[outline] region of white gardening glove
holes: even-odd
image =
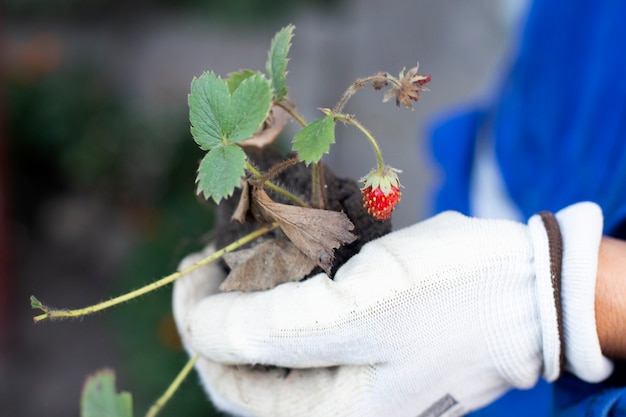
[[[567,369],[590,383],[608,377],[612,364],[601,355],[595,324],[594,298],[598,248],[602,229],[602,214],[596,205],[583,202],[561,211],[554,217],[536,215],[526,225],[509,221],[469,218],[451,211],[395,232],[367,244],[338,271],[333,282],[324,273],[303,282],[283,284],[264,292],[215,294],[223,273],[213,265],[181,278],[174,287],[174,316],[187,351],[201,355],[197,368],[206,390],[217,407],[235,415],[279,417],[378,416],[456,416],[487,404],[512,387],[529,388],[542,376],[552,382],[561,372],[560,357],[564,345]],[[558,291],[558,265],[562,265],[560,299],[553,294]],[[182,268],[201,258],[198,254],[183,260]],[[564,251],[559,248],[559,225]],[[565,332],[559,332],[559,316]]]

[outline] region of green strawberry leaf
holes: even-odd
[[[274,37],[272,41],[268,57],[268,61],[266,66],[268,74],[270,78],[275,97],[275,101],[279,102],[287,95],[288,91],[286,84],[286,71],[288,59],[287,57],[293,35],[295,26],[290,24],[279,31]]]
[[[231,144],[217,147],[207,153],[200,163],[196,181],[198,185],[197,193],[204,195],[206,199],[212,199],[219,204],[220,200],[231,195],[236,187],[240,186],[240,178],[245,174],[246,156],[245,152],[238,145]]]
[[[251,137],[258,129],[268,116],[272,103],[270,82],[261,74],[251,75],[240,81],[231,96],[228,83],[217,76],[212,72],[204,73],[192,81],[191,90],[188,100],[190,111],[191,132],[194,139],[203,150],[210,150],[218,146],[241,141]]]
[[[308,165],[312,162],[316,162],[320,160],[324,153],[328,153],[331,144],[335,142],[334,119],[332,116],[325,116],[314,121],[305,127],[296,134],[293,140],[293,150],[298,153],[298,157]]]
[[[231,117],[231,124],[225,132],[227,138],[230,143],[235,143],[250,138],[261,126],[268,116],[272,105],[272,96],[270,82],[261,74],[256,74],[242,81],[232,94],[231,99],[230,113]]]
[[[81,397],[81,417],[132,417],[132,398],[130,393],[126,392],[116,393],[115,388],[115,373],[109,369],[104,369],[90,376],[86,381],[84,385]]]
[[[254,75],[259,74],[258,72],[250,70],[239,70],[241,71],[234,72],[229,74],[229,78],[226,80],[229,90],[231,95],[241,83],[246,79]]]
[[[228,87],[226,83],[212,72],[205,72],[200,77],[192,79],[191,89],[191,93],[188,98],[190,112],[191,132],[194,139],[201,149],[205,150],[209,150],[221,144],[226,140],[224,127],[230,125],[230,96]]]

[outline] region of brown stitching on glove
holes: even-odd
[[[562,269],[563,247],[562,237],[557,219],[551,212],[544,211],[539,213],[547,233],[548,238],[550,262],[550,273],[553,292],[557,314],[557,325],[559,336],[560,349],[559,366],[559,376],[563,369],[565,362],[565,354],[562,307],[561,292],[561,279]]]

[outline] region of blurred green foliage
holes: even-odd
[[[180,345],[171,314],[171,290],[169,287],[147,295],[143,298],[122,306],[111,312],[111,321],[120,337],[118,342],[123,353],[121,373],[128,377],[133,396],[135,415],[142,415],[165,390],[188,360]],[[176,267],[176,260],[181,259],[183,249],[194,250],[198,248],[191,244],[176,245],[176,250],[172,251],[172,242],[179,234],[175,221],[169,222],[171,216],[183,216],[189,213],[179,211],[174,204],[166,210],[164,225],[157,236],[136,248],[132,261],[128,264],[122,280],[118,282],[116,293],[121,293],[130,288],[136,288],[150,281],[149,277],[157,278],[173,272]],[[196,373],[192,372],[165,406],[161,414],[185,417],[207,417],[218,415],[212,407],[201,387]]]
[[[147,119],[126,106],[125,101],[92,67],[86,66],[63,69],[32,79],[7,80],[5,86],[12,180],[15,193],[15,211],[18,222],[37,234],[37,211],[47,199],[63,194],[86,193],[126,218],[135,230],[135,244],[110,294],[101,294],[103,298],[127,291],[171,273],[185,253],[198,249],[213,223],[213,210],[195,196],[194,178],[201,152],[190,137],[187,110]],[[188,359],[177,341],[177,335],[171,319],[171,287],[109,312],[111,328],[125,362],[122,369],[116,370],[133,394],[136,412],[140,414],[162,393]],[[211,407],[197,383],[193,383],[195,372],[166,408],[179,416],[210,416]]]
[[[201,156],[190,137],[186,109],[148,119],[124,105],[124,97],[119,96],[114,88],[87,68],[73,68],[60,70],[32,81],[5,83],[9,145],[17,192],[18,216],[28,216],[47,195],[65,190],[81,190],[93,192],[110,200],[112,204],[122,204],[128,200],[133,204],[153,205],[174,195],[187,194],[190,203],[200,205],[195,198],[193,181],[198,160]]]

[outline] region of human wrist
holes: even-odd
[[[598,336],[603,355],[615,359],[622,359],[626,358],[626,318],[626,241],[607,237],[603,237],[600,244],[595,299],[595,310]]]

